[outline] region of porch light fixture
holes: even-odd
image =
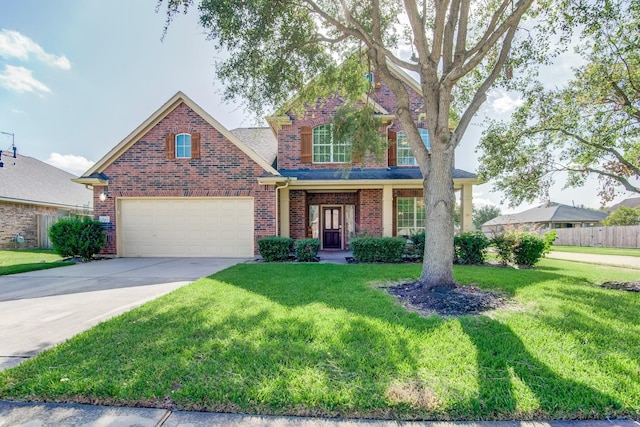
[[[111,197],[111,193],[107,191],[106,192],[102,192],[99,197],[100,201],[105,202],[107,198]]]
[[[1,134],[7,135],[12,137],[12,141],[11,145],[7,151],[12,151],[14,160],[17,156],[17,151],[14,141],[15,143],[15,134],[13,133],[6,132],[0,131],[0,135]],[[0,168],[4,167],[4,163],[2,160],[2,156],[3,152],[4,151],[0,150]]]

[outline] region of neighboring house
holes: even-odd
[[[422,177],[399,126],[394,120],[395,102],[392,93],[383,85],[370,94],[376,111],[386,123],[384,130],[390,142],[390,149],[381,162],[370,159],[352,162],[349,146],[332,144],[330,122],[333,112],[343,102],[337,97],[327,99],[299,115],[292,108],[282,107],[278,114],[267,118],[269,128],[238,129],[229,131],[180,91],[75,182],[94,186],[95,213],[108,227],[107,253],[125,257],[144,256],[204,256],[249,257],[257,252],[257,238],[276,235],[295,238],[318,237],[323,249],[346,249],[351,235],[360,234],[383,236],[410,235],[424,227],[424,205],[422,199]],[[478,182],[475,174],[455,169],[453,173],[455,190],[459,191],[463,214],[463,230],[471,230],[472,186]],[[416,111],[420,110],[419,84],[397,69],[410,91]]]
[[[482,231],[486,233],[498,233],[505,230],[516,229],[534,230],[570,228],[588,227],[601,226],[601,221],[608,217],[606,213],[589,209],[575,207],[557,203],[547,203],[520,213],[503,215],[486,222],[482,226]]]
[[[634,198],[628,198],[614,205],[607,209],[608,212],[613,212],[621,207],[635,208],[639,206],[640,206],[640,197],[636,197]]]
[[[38,217],[43,215],[52,216],[67,216],[72,213],[86,213],[91,211],[92,207],[93,195],[92,191],[83,186],[79,186],[71,181],[76,176],[31,157],[18,154],[16,158],[10,157],[3,157],[4,165],[0,170],[0,248],[10,248],[21,247],[34,248],[40,246]],[[19,234],[20,238],[20,244],[15,239]]]

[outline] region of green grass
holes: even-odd
[[[538,268],[527,270],[487,267],[455,266],[456,280],[501,292],[512,299],[514,307],[479,316],[454,318],[424,317],[407,311],[376,285],[416,278],[421,271],[418,265],[241,264],[201,280],[104,323],[12,369],[0,373],[0,399],[88,402],[102,404],[161,406],[171,402],[178,409],[250,413],[410,419],[574,419],[640,416],[640,294],[599,288],[596,284],[610,279],[637,280],[639,274],[612,268],[544,259]]]
[[[631,256],[640,257],[640,249],[632,248],[610,248],[602,247],[558,246],[555,245],[551,247],[553,251],[563,252],[578,253],[583,253],[601,255],[616,255]]]
[[[0,250],[0,275],[6,275],[53,268],[74,264],[74,262],[66,262],[57,254],[51,250],[43,249],[17,249],[15,250]]]

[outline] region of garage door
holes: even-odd
[[[119,220],[120,256],[129,257],[251,257],[254,253],[254,202],[252,198],[203,198],[201,199],[121,199]]]

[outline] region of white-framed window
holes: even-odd
[[[421,197],[397,197],[397,236],[410,236],[425,229],[425,208],[424,199]]]
[[[325,124],[313,128],[312,135],[313,163],[346,163],[350,161],[350,145],[348,142],[342,143],[338,143],[333,141],[331,124]]]
[[[175,158],[192,158],[192,141],[191,134],[185,133],[180,133],[175,136]]]
[[[397,134],[397,166],[417,166],[417,162],[415,158],[412,150],[410,147],[404,131],[399,131]],[[423,128],[418,128],[419,132],[421,136],[423,142],[427,149],[430,150],[430,139],[429,135],[428,130]]]

